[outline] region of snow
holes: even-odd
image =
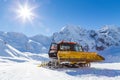
[[[119,80],[120,78],[120,67],[119,69],[120,63],[111,63],[113,64],[105,63],[98,63],[92,64],[92,67],[90,68],[82,68],[78,69],[76,68],[62,69],[58,69],[54,70],[45,68],[39,67],[34,63],[33,64],[30,60],[30,62],[20,63],[10,63],[12,62],[6,63],[0,63],[0,80]],[[115,68],[112,66],[116,66]]]
[[[103,51],[99,51],[99,54],[105,57],[105,62],[113,63],[114,62],[120,62],[120,46],[112,46],[108,48]]]
[[[39,44],[41,43],[31,40],[27,41],[30,43],[32,42],[38,44]]]
[[[43,47],[48,48],[50,44],[52,39],[50,39],[52,38],[47,36],[41,35],[36,35],[32,37],[30,37],[30,39],[43,45]],[[46,48],[46,50],[47,50],[47,49]]]
[[[21,52],[16,49],[10,45],[5,43],[4,41],[0,41],[0,56],[6,57],[10,57],[15,58],[15,57],[20,58],[18,57],[23,57],[27,58],[27,56],[26,56]]]
[[[47,52],[48,47],[50,43],[50,38],[48,37],[40,36],[36,37],[38,36],[28,37],[27,36],[21,33],[13,32],[4,32],[0,31],[0,41],[4,41],[2,42],[10,45],[18,50],[22,52],[29,52],[36,53]],[[44,40],[48,42],[44,43]]]
[[[99,68],[104,69],[109,69],[116,70],[120,70],[120,63],[94,63],[90,66],[96,68],[97,68],[101,69]],[[104,67],[103,68],[103,66],[104,66]]]

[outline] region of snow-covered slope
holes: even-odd
[[[99,51],[99,55],[100,54],[105,57],[105,62],[111,62],[109,63],[114,62],[120,62],[120,46],[112,46],[102,51]]]
[[[41,37],[38,37],[40,38],[35,37],[35,41],[34,42],[34,37],[32,37],[30,38],[25,35],[21,33],[13,32],[2,32],[1,30],[0,35],[0,39],[4,41],[4,42],[9,44],[13,47],[17,49],[22,52],[29,52],[36,53],[47,52],[48,48],[47,50],[46,45],[45,46],[43,42],[38,41],[41,39],[41,41],[45,38]],[[50,40],[47,39],[49,43]]]
[[[33,60],[38,61],[45,61],[49,59],[41,55],[46,55],[44,54],[35,54],[28,52],[22,52],[16,49],[2,40],[0,40],[0,62],[6,62],[4,63],[13,62],[27,62],[32,60],[33,62]]]
[[[0,41],[0,56],[9,57],[15,57],[13,58],[18,57],[27,57],[24,55],[22,55],[24,54],[14,48],[8,44],[1,40]]]
[[[45,68],[40,67],[36,67],[38,66],[34,64],[29,62],[30,63],[27,62],[23,63],[10,63],[8,64],[4,63],[0,63],[0,80],[120,80],[120,63],[110,63],[112,64],[107,63],[93,64],[94,65],[90,68],[85,68],[75,69],[77,68],[70,69],[72,68],[68,69],[57,69],[53,70]]]
[[[17,49],[21,51],[26,51],[26,48],[27,44],[26,44],[28,41],[27,35],[26,37],[24,34],[15,32],[0,32],[0,39],[1,39],[5,42],[9,44]]]
[[[0,40],[0,60],[1,58],[0,62],[4,62],[2,61],[6,62],[9,61],[22,62],[28,61],[26,60],[30,58],[29,57],[21,52],[14,48],[13,47],[2,40]]]

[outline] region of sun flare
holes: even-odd
[[[19,4],[17,11],[16,9],[17,15],[17,17],[21,19],[22,19],[23,22],[29,21],[32,22],[32,21],[35,17],[36,16],[34,11],[35,7],[30,7],[27,3],[23,5]]]

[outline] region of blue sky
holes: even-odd
[[[120,24],[120,0],[0,0],[0,31],[4,31],[9,32],[7,31],[21,32],[29,36],[32,36],[38,34],[43,34],[48,36],[52,35],[52,33],[59,31],[60,31],[61,28],[67,25],[69,25],[80,26],[86,29],[98,29],[105,25],[115,25],[119,26]],[[27,2],[29,5],[29,7],[35,7],[35,8],[32,12],[37,16],[31,21],[27,21],[27,19],[24,23],[21,18],[15,18],[17,17],[17,13],[14,11],[18,9],[19,11],[18,4],[24,5]]]

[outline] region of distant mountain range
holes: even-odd
[[[6,44],[8,44],[17,49],[23,52],[27,52],[38,53],[47,52],[48,48],[49,45],[51,40],[50,39],[50,38],[45,36],[39,35],[34,36],[32,37],[28,37],[25,35],[21,33],[13,32],[0,32],[0,39]]]
[[[119,46],[120,44],[120,27],[112,26],[106,26],[98,30],[87,30],[80,27],[74,26],[66,26],[64,27],[60,30],[61,31],[55,33],[51,36],[49,37],[42,35],[37,35],[32,37],[28,37],[25,35],[21,33],[13,32],[0,32],[0,40],[4,42],[6,44],[8,44],[22,52],[26,52],[39,53],[47,53],[49,48],[49,46],[52,41],[54,42],[58,42],[62,40],[67,41],[73,41],[77,42],[83,46],[84,50],[89,51],[100,51],[112,46]],[[1,44],[0,46],[2,46]]]

